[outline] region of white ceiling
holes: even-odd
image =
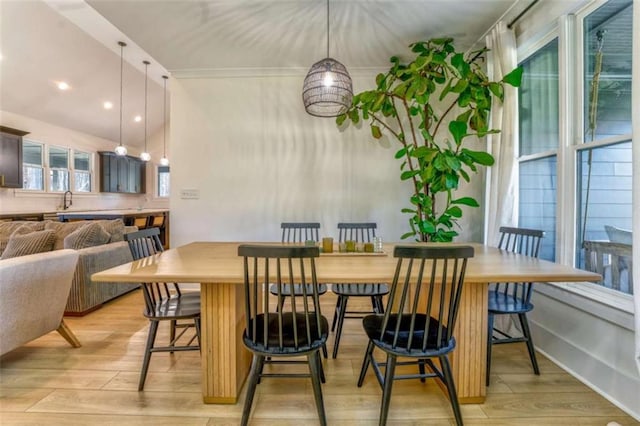
[[[123,109],[123,144],[140,146],[143,140],[143,125],[132,123],[132,116],[144,113],[144,79],[142,59],[152,61],[149,71],[149,133],[159,130],[162,122],[162,89],[160,76],[167,70],[175,76],[254,74],[270,72],[299,73],[302,80],[309,65],[327,56],[327,3],[320,0],[230,0],[226,1],[108,0],[30,0],[16,1],[0,0],[0,109],[13,112],[116,141],[119,137],[119,77],[120,65],[118,40],[126,40],[129,45],[124,50],[125,59]],[[530,0],[333,0],[330,5],[330,55],[346,65],[349,70],[387,68],[389,56],[407,54],[409,43],[433,37],[453,36],[460,51],[471,48],[501,16],[512,18],[529,4]],[[70,91],[60,92],[53,83],[63,79],[73,87]],[[114,102],[114,109],[106,112],[101,105],[106,99]]]

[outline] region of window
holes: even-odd
[[[594,269],[598,260],[602,262],[604,279],[602,285],[627,293],[632,294],[630,262],[631,251],[632,197],[631,86],[632,30],[632,2],[628,0],[611,0],[589,14],[583,20],[583,123],[582,143],[576,149],[576,178],[577,199],[575,263],[577,267]],[[609,231],[613,228],[628,233],[629,238],[622,243]],[[586,258],[592,260],[589,265]]]
[[[75,151],[74,154],[74,191],[79,192],[91,192],[91,155],[85,152]]]
[[[49,189],[53,192],[64,192],[69,190],[69,150],[65,148],[53,147],[49,147]]]
[[[541,258],[563,262],[601,273],[605,277],[600,285],[625,293],[632,293],[631,269],[632,185],[631,92],[632,25],[632,0],[611,0],[590,5],[574,19],[563,20],[559,33],[569,35],[567,39],[557,38],[530,52],[520,51],[523,79],[519,92],[519,226],[541,229],[546,233],[541,250]],[[574,68],[583,75],[581,85],[574,85]],[[568,73],[559,76],[561,62]]]
[[[44,178],[43,155],[44,148],[42,144],[29,141],[23,139],[23,189],[27,190],[44,191]]]
[[[158,166],[158,180],[157,178],[158,186],[158,197],[170,197],[170,166]]]
[[[558,40],[554,39],[520,64],[523,69],[523,78],[519,91],[519,142],[519,226],[529,228],[545,230],[545,237],[542,241],[540,257],[547,260],[555,261],[556,197],[556,161],[559,142],[559,90],[558,67]]]

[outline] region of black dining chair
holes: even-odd
[[[182,293],[177,283],[152,282],[140,284],[143,292],[145,307],[143,314],[149,319],[150,325],[139,383],[138,390],[143,390],[152,353],[159,352],[167,352],[200,350],[200,293]],[[124,238],[128,243],[134,260],[142,259],[164,251],[159,239],[159,228],[148,228],[135,232],[125,234]],[[168,346],[154,346],[160,321],[170,321],[170,340]],[[185,345],[177,345],[178,340],[183,336],[187,329],[195,327],[195,334]],[[176,332],[179,328],[183,329],[176,337]],[[192,343],[197,339],[197,344]]]
[[[442,381],[446,387],[457,425],[463,424],[448,354],[454,350],[456,343],[453,333],[460,303],[467,262],[475,253],[471,246],[442,246],[414,245],[394,247],[394,255],[398,260],[388,299],[385,313],[366,316],[363,320],[363,326],[369,339],[358,382],[358,387],[362,386],[367,370],[371,366],[383,391],[379,422],[381,426],[386,424],[394,380],[436,377]],[[396,375],[396,365],[418,365],[418,373]],[[386,362],[379,362],[373,354],[376,348],[386,353]],[[438,358],[439,364],[433,363],[432,358]],[[409,359],[398,362],[398,358]],[[426,372],[425,366],[429,367],[430,372]]]
[[[125,239],[128,243],[133,259],[136,260],[156,254],[164,251],[164,248],[159,237],[160,229],[156,227],[152,227],[138,231],[125,234]],[[174,298],[179,298],[182,304],[194,304],[200,307],[200,291],[193,291],[183,292],[180,288],[179,283],[167,283],[168,289],[170,289],[170,296]],[[178,339],[185,333],[186,329],[194,326],[192,322],[183,323],[179,323],[175,320],[171,320],[170,341],[176,340],[176,334],[178,329],[182,329],[182,332],[178,335]]]
[[[307,241],[313,241],[318,244],[319,236],[320,223],[314,222],[281,222],[282,236],[281,243],[304,243]],[[270,286],[270,293],[278,297],[278,309],[281,309],[285,302],[286,298],[291,296],[300,297],[303,293],[310,294],[311,292],[309,288],[303,290],[301,284],[285,284],[280,291],[275,285]],[[327,285],[320,282],[318,290],[320,295],[327,293]]]
[[[319,350],[325,346],[328,335],[328,321],[321,313],[315,265],[315,260],[319,255],[319,247],[291,246],[239,245],[237,254],[243,257],[246,325],[243,335],[243,343],[253,354],[241,424],[247,425],[256,388],[263,377],[310,377],[317,409],[321,425],[326,425],[326,420],[321,385],[324,380]],[[301,283],[302,298],[291,298],[290,310],[278,309],[271,311],[268,292],[264,291],[263,282],[268,280],[280,290],[294,281]],[[309,374],[293,373],[263,373],[264,364],[295,363],[306,362],[309,367]],[[306,356],[306,361],[298,361],[289,359],[301,355]]]
[[[492,345],[509,343],[526,342],[527,348],[535,375],[540,375],[532,338],[526,314],[534,308],[531,302],[532,288],[532,282],[520,282],[518,283],[494,283],[490,285],[488,304],[488,322],[486,376],[486,385],[490,386],[490,377],[492,350]],[[537,258],[539,253],[544,232],[540,230],[510,227],[501,227],[498,248],[510,252]],[[494,326],[496,316],[517,314],[520,323],[522,335],[514,337],[499,329]]]
[[[336,331],[332,357],[336,359],[338,352],[345,318],[362,318],[365,314],[376,313],[384,313],[383,298],[389,291],[388,285],[383,283],[369,283],[365,284],[345,283],[340,284],[332,284],[331,289],[338,297],[331,327],[331,332]],[[339,238],[338,239],[340,243],[350,240],[369,243],[376,235],[377,223],[338,223]],[[350,297],[367,297],[371,299],[372,310],[368,311],[347,311],[347,304]]]

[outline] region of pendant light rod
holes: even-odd
[[[147,150],[147,121],[148,123],[147,116],[147,109],[148,87],[147,80],[148,66],[150,62],[145,60],[143,63],[145,66],[145,107],[144,112],[145,122],[144,131],[145,153]]]
[[[330,0],[327,0],[327,25],[327,56],[325,57],[329,58],[330,57],[329,52],[329,48],[330,20],[329,1]]]
[[[120,65],[120,100],[119,105],[120,109],[119,132],[119,144],[115,152],[119,155],[126,155],[127,151],[125,147],[122,144],[122,135],[123,113],[123,62],[123,50],[126,45],[126,42],[119,41],[118,44],[120,47],[121,58]]]
[[[148,106],[148,65],[150,65],[150,61],[144,60],[143,63],[145,66],[145,87],[144,92],[145,96],[144,107],[144,152],[139,157],[144,161],[150,161],[151,157],[147,150],[147,140],[148,132],[147,134],[148,122],[147,116]]]
[[[161,160],[160,159],[160,164],[164,166],[169,166],[169,161],[166,157],[166,113],[167,95],[167,91],[166,87],[168,76],[163,75],[163,88],[164,92],[163,109],[163,156]]]

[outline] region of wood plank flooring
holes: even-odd
[[[139,291],[135,291],[82,318],[69,318],[65,320],[84,346],[74,349],[57,333],[51,333],[0,358],[0,425],[166,425],[238,425],[245,395],[237,405],[210,405],[202,403],[199,357],[197,353],[153,354],[144,393],[136,391],[149,322],[141,315],[142,299]],[[461,406],[465,425],[567,425],[596,426],[616,422],[621,425],[635,425],[639,423],[539,354],[541,376],[533,376],[524,344],[494,346],[492,381],[485,404]],[[378,420],[381,391],[373,375],[369,374],[362,388],[357,388],[356,383],[366,342],[359,319],[347,319],[345,325],[338,359],[324,360],[327,379],[323,389],[328,422],[332,425],[376,425]],[[317,416],[310,384],[306,379],[265,379],[258,387],[251,419],[251,425],[318,425]],[[389,416],[388,425],[455,425],[448,400],[432,379],[423,384],[415,380],[395,382]],[[324,313],[331,320],[336,298],[330,293],[322,297]],[[168,339],[168,327],[163,323],[158,339]],[[333,346],[333,334],[329,343],[329,353]]]

